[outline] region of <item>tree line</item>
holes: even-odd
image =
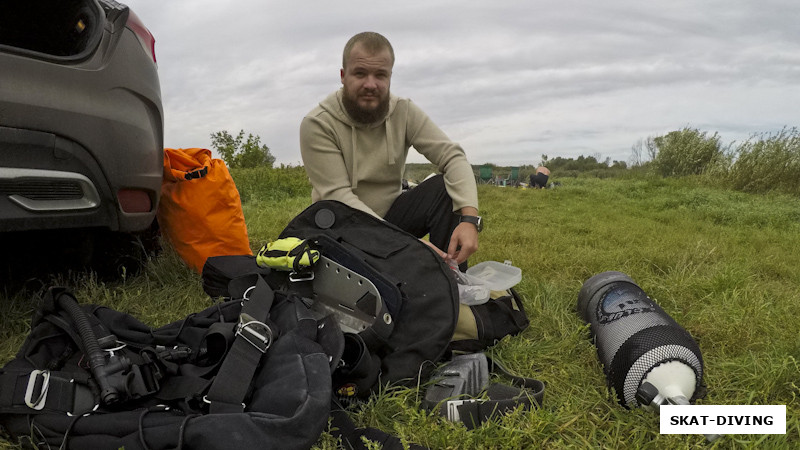
[[[540,164],[549,167],[553,177],[594,176],[603,178],[628,175],[632,172],[667,177],[696,176],[705,178],[707,182],[749,192],[777,192],[800,194],[800,131],[797,127],[783,129],[779,132],[755,134],[745,141],[724,146],[718,133],[709,133],[689,126],[658,136],[651,136],[637,141],[631,148],[630,164],[624,161],[611,161],[608,157],[602,160],[599,154],[571,158],[542,156]],[[267,145],[262,144],[259,136],[241,130],[235,137],[225,130],[211,134],[212,145],[230,168],[274,167],[275,159]],[[536,165],[524,165],[519,168],[519,179],[525,179],[529,173],[535,172]],[[432,165],[419,165],[415,170],[424,175],[435,169]],[[509,173],[510,169],[488,164],[498,172]]]
[[[723,145],[719,133],[711,133],[689,126],[657,136],[651,136],[639,140],[632,145],[630,162],[603,160],[597,155],[570,158],[542,156],[541,163],[550,169],[553,177],[593,177],[604,178],[632,175],[670,177],[698,177],[705,183],[747,192],[761,193],[772,192],[800,195],[800,129],[786,127],[777,132],[754,134],[743,142]],[[490,164],[498,172],[509,169]],[[520,172],[530,169],[536,166],[521,166]]]

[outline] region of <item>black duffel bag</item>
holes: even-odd
[[[432,249],[412,235],[389,223],[337,201],[320,201],[313,204],[293,219],[281,233],[280,238],[295,237],[308,240],[322,255],[370,280],[380,293],[382,303],[371,327],[345,334],[345,348],[342,362],[333,375],[335,393],[343,400],[347,397],[365,397],[387,383],[413,385],[420,377],[425,378],[446,353],[457,323],[459,307],[458,288],[451,269]],[[295,290],[310,298],[327,294],[323,292],[304,292],[300,283],[287,282],[284,288]]]

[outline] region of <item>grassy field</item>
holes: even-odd
[[[479,186],[481,212],[486,222],[479,250],[470,262],[510,260],[524,272],[519,288],[532,325],[519,336],[503,340],[490,351],[516,373],[548,383],[542,409],[516,412],[472,431],[421,411],[419,389],[391,388],[354,412],[356,423],[376,427],[433,449],[617,448],[800,448],[799,368],[800,350],[800,204],[794,196],[753,195],[706,187],[693,179],[632,178],[624,179],[560,178],[556,189],[534,190]],[[579,287],[591,276],[610,269],[625,272],[698,340],[704,358],[708,395],[698,403],[740,405],[787,405],[787,435],[725,435],[710,445],[699,435],[660,435],[657,415],[644,410],[627,410],[618,405],[608,389],[587,327],[575,312]],[[133,314],[155,327],[210,305],[198,275],[188,270],[169,249],[149,263],[142,275],[112,285],[88,277],[54,280],[73,284],[80,301],[104,304]],[[252,249],[275,237],[291,218],[309,204],[309,188],[300,167],[281,170],[250,170],[233,172],[242,195]],[[10,359],[24,338],[35,302],[30,295],[17,294],[0,297],[0,364]],[[322,449],[336,448],[332,437],[324,435],[317,444]]]

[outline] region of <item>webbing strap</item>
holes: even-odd
[[[497,361],[487,356],[490,372],[502,375],[508,378],[512,381],[513,386],[496,383],[490,385],[486,392],[490,400],[481,400],[471,399],[460,401],[451,401],[452,406],[457,412],[456,417],[469,429],[473,429],[494,416],[512,410],[520,405],[525,409],[541,406],[545,387],[544,383],[536,379],[518,376],[510,372],[507,368]]]
[[[58,412],[78,415],[92,410],[97,404],[97,400],[94,396],[85,379],[76,380],[75,374],[42,370],[31,371],[7,371],[0,374],[0,410],[26,410],[32,413],[39,412]]]
[[[265,354],[272,342],[272,330],[266,323],[274,298],[274,293],[262,277],[258,277],[255,286],[247,300],[243,300],[243,304],[235,339],[204,399],[209,405],[209,412],[213,414],[218,413],[243,413],[245,407],[243,403],[261,358]]]
[[[545,389],[545,385],[542,381],[532,378],[524,377],[516,375],[511,372],[502,364],[498,361],[493,359],[487,355],[487,360],[489,364],[490,372],[500,374],[510,379],[514,385],[527,390],[537,405],[541,406]]]
[[[528,390],[501,384],[491,384],[487,391],[490,400],[478,400],[474,399],[450,401],[448,416],[463,423],[467,429],[473,429],[498,414],[502,414],[520,406],[527,409],[536,404]],[[457,412],[454,417],[451,416],[453,407]]]
[[[168,401],[183,400],[194,396],[207,390],[211,384],[212,380],[194,376],[189,376],[173,375],[164,379],[158,392],[155,397],[163,401]]]

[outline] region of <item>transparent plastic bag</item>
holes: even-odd
[[[460,303],[467,305],[479,305],[488,301],[490,297],[490,290],[481,279],[460,271],[455,260],[449,260],[448,263],[454,273],[458,286]]]

